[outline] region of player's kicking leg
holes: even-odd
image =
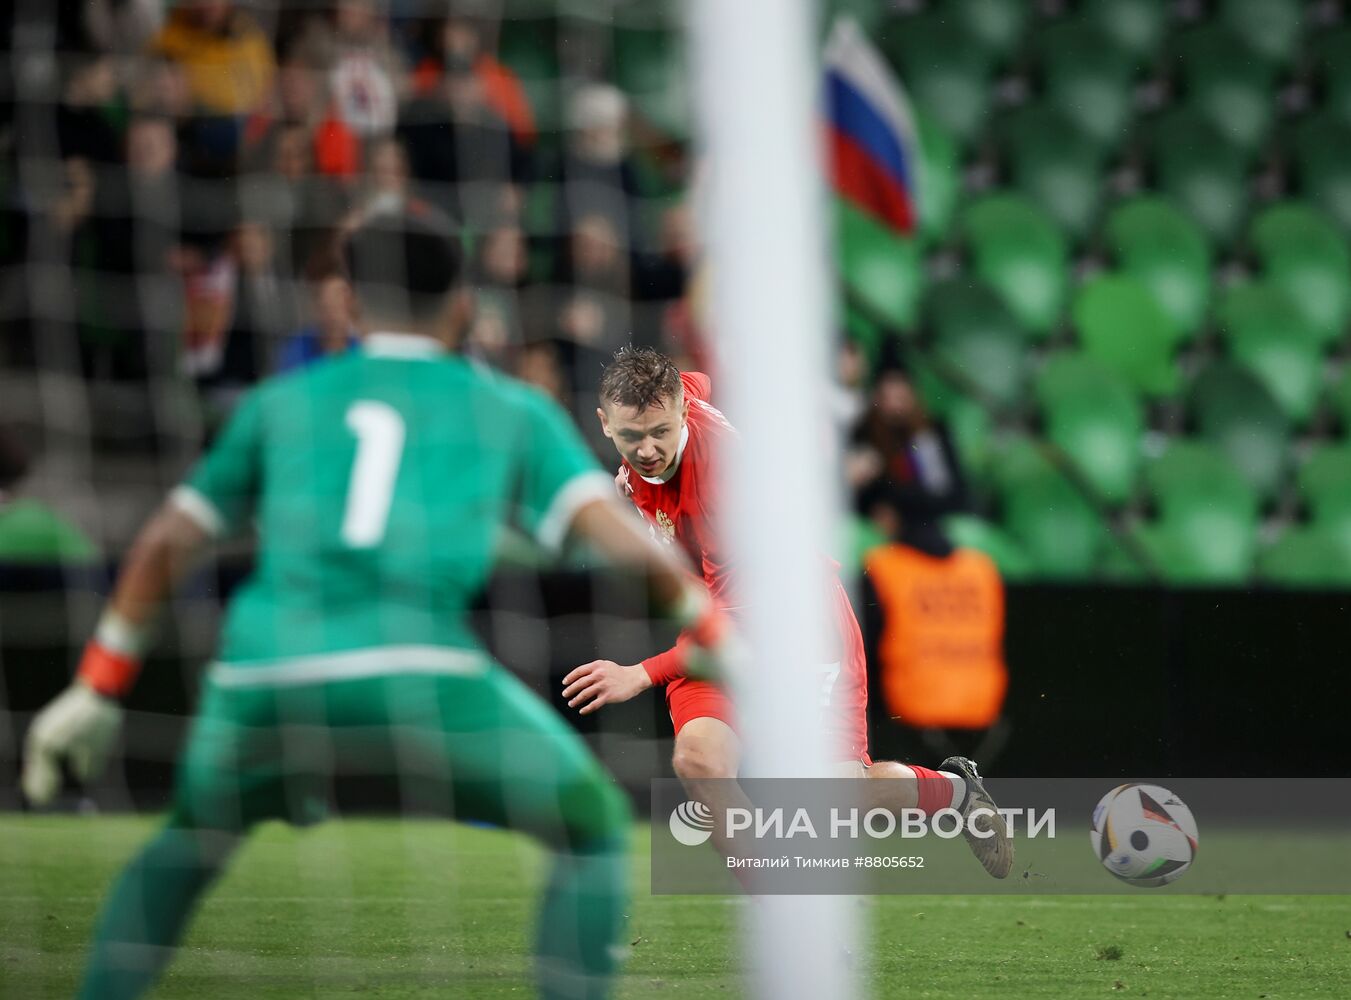
[[[740,762],[740,741],[731,727],[722,717],[700,716],[683,720],[676,737],[672,761],[673,769],[691,799],[707,806],[713,814],[714,822],[711,841],[723,858],[734,855],[734,845],[725,837],[726,825],[723,818],[729,808],[749,808],[750,803],[736,780]],[[750,890],[749,876],[741,877],[749,869],[737,868],[732,870],[741,879],[743,887]]]
[[[963,757],[949,757],[936,771],[916,765],[908,765],[893,761],[876,761],[865,771],[869,782],[868,803],[899,813],[903,809],[917,809],[926,816],[946,808],[954,809],[962,816],[964,837],[976,858],[992,877],[1006,878],[1013,866],[1013,846],[1005,823],[981,779],[973,762]]]
[[[954,756],[943,760],[939,771],[961,775],[965,785],[965,794],[961,803],[955,806],[964,819],[963,829],[968,845],[987,872],[996,878],[1006,878],[1013,866],[1013,847],[1005,821],[998,813],[996,804],[985,788],[974,761],[964,757]]]

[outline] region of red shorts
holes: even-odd
[[[681,676],[666,685],[666,697],[669,711],[677,736],[686,723],[697,718],[712,718],[722,721],[735,730],[735,717],[730,700],[720,687],[710,682]]]
[[[830,689],[828,724],[830,738],[838,747],[840,760],[859,760],[868,765],[872,764],[867,745],[867,664],[862,635],[844,587],[837,580],[833,596],[835,620],[841,651],[837,674]],[[666,684],[667,705],[676,735],[691,720],[703,717],[718,719],[736,730],[735,714],[730,700],[720,687],[710,682],[682,677]]]

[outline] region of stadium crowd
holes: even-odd
[[[13,262],[44,258],[70,264],[69,292],[80,367],[87,378],[137,383],[178,378],[194,380],[214,424],[241,390],[262,376],[350,346],[354,321],[331,254],[335,235],[370,209],[418,200],[456,220],[463,227],[481,307],[465,351],[544,387],[589,416],[602,358],[629,340],[669,346],[690,341],[681,303],[695,252],[684,202],[685,147],[639,122],[597,58],[591,77],[576,76],[563,96],[560,121],[545,133],[526,85],[494,55],[499,22],[470,5],[443,5],[441,17],[393,16],[380,0],[346,0],[265,10],[222,0],[190,0],[165,6],[148,0],[64,4],[56,39],[48,39],[51,104],[21,94],[10,117],[4,254]],[[44,364],[42,322],[7,337],[6,362]],[[43,315],[39,303],[11,304],[12,314]]]
[[[65,367],[92,389],[118,387],[111,414],[90,404],[93,435],[127,423],[127,393],[145,396],[144,419],[121,434],[149,452],[196,426],[195,450],[257,379],[351,347],[357,321],[333,251],[340,233],[372,209],[418,202],[453,219],[463,231],[479,306],[464,352],[542,387],[571,411],[600,454],[609,454],[593,415],[597,379],[613,350],[627,343],[662,347],[684,367],[707,369],[711,363],[700,322],[696,240],[687,192],[692,170],[688,140],[652,124],[608,78],[615,53],[582,37],[565,40],[565,77],[534,89],[496,56],[503,24],[491,5],[469,2],[420,8],[369,0],[259,7],[226,0],[96,0],[62,4],[53,37],[22,40],[32,79],[6,111],[0,256],[10,276],[39,263],[55,286],[10,281],[0,359],[6,368]],[[884,526],[899,494],[878,484],[889,451],[926,425],[921,413],[861,418],[867,393],[860,354],[846,348],[840,370],[840,418],[854,433],[855,485]],[[930,482],[913,461],[893,462],[908,490]],[[176,391],[200,419],[184,422],[182,405],[162,405]],[[941,494],[953,484],[938,471]]]

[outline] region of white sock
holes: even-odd
[[[953,795],[952,808],[960,810],[966,796],[966,784],[964,779],[956,773],[944,771],[937,772],[948,779],[953,784]]]

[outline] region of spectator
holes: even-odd
[[[159,0],[83,0],[84,28],[92,45],[103,52],[125,52],[138,51],[162,26],[165,5]]]
[[[309,262],[322,248],[346,208],[346,193],[329,178],[317,174],[314,168],[314,144],[305,126],[296,124],[279,126],[264,144],[272,158],[240,181],[240,198],[245,214],[267,224],[272,230],[277,243],[278,271],[284,275],[302,274]]]
[[[528,172],[523,149],[516,143],[504,121],[485,103],[482,85],[470,66],[449,66],[436,88],[411,100],[400,110],[398,134],[407,152],[411,172],[430,202],[471,228],[483,228],[485,221],[499,213],[507,202],[520,200],[510,189],[525,180]]]
[[[509,368],[512,355],[524,339],[519,304],[521,290],[525,285],[528,260],[525,235],[514,222],[504,222],[489,230],[479,241],[476,263],[477,292],[475,317],[468,334],[465,349],[467,354],[499,367]]]
[[[8,428],[0,426],[0,563],[49,565],[92,562],[98,555],[96,546],[78,526],[51,506],[29,493],[25,479],[29,470],[29,460],[25,450]]]
[[[130,108],[136,113],[163,116],[178,125],[192,116],[193,104],[187,74],[182,65],[162,56],[141,58],[135,67],[129,87]]]
[[[564,272],[567,284],[562,288],[554,319],[554,328],[559,336],[576,344],[613,352],[631,337],[631,312],[629,302],[629,263],[624,245],[610,218],[602,213],[581,217],[570,234]]]
[[[550,341],[540,341],[525,346],[519,354],[514,373],[516,377],[539,389],[564,408],[571,410],[571,401],[566,375],[558,346]]]
[[[89,219],[94,206],[96,185],[94,174],[88,161],[81,157],[71,157],[62,162],[63,180],[62,190],[51,207],[51,219],[58,232],[68,235],[83,227]]]
[[[964,483],[946,429],[929,418],[905,369],[892,365],[884,368],[877,376],[868,409],[855,426],[845,470],[860,509],[888,537],[898,537],[903,530],[905,540],[924,549],[923,536],[934,535],[934,545],[944,545],[940,517],[965,507]]]
[[[115,126],[111,112],[117,99],[117,83],[112,58],[102,55],[77,57],[68,78],[57,114],[58,143],[63,157],[76,157],[88,163],[103,167],[121,163],[123,142],[119,129]]]
[[[981,752],[982,759],[993,755],[1004,737],[1000,717],[1009,678],[1004,656],[1005,603],[1003,585],[994,563],[983,553],[973,550],[909,543],[902,516],[899,538],[874,549],[866,559],[864,628],[875,673],[869,686],[880,693],[888,718],[909,728],[926,751],[948,755]]]
[[[436,90],[448,70],[454,72],[466,66],[471,67],[480,84],[485,102],[509,127],[515,140],[524,147],[533,146],[537,135],[533,111],[527,94],[515,72],[492,56],[485,45],[486,21],[465,16],[453,15],[436,25],[429,44],[432,53],[419,64],[413,76],[413,89],[420,94]]]
[[[332,51],[328,79],[335,117],[355,134],[366,140],[390,133],[396,125],[399,101],[406,89],[407,74],[397,51],[390,42],[388,22],[375,0],[337,0],[328,41]]]
[[[618,89],[609,84],[591,83],[582,86],[573,94],[567,105],[567,148],[560,168],[563,194],[560,204],[559,232],[570,232],[579,218],[598,215],[606,217],[629,249],[642,246],[630,208],[633,200],[641,195],[637,168],[628,147],[628,101]]]
[[[857,344],[846,336],[841,336],[837,353],[836,376],[831,388],[830,409],[837,431],[846,436],[859,420],[865,408],[865,392],[864,388],[867,372],[867,363],[863,353]]]
[[[515,375],[540,388],[571,414],[579,430],[598,457],[613,456],[613,446],[604,436],[600,424],[595,418],[599,377],[612,355],[564,340],[546,338],[526,344],[516,354]]]
[[[283,372],[295,370],[322,358],[344,353],[358,345],[358,334],[354,322],[352,294],[348,283],[342,275],[332,272],[320,273],[310,284],[312,322],[291,336],[281,348],[276,371]]]
[[[661,216],[659,244],[656,253],[636,255],[634,289],[636,298],[643,300],[671,301],[684,297],[689,278],[699,263],[699,251],[691,209],[687,201],[682,201],[664,210]]]
[[[330,168],[328,172],[342,174],[348,165],[346,160],[356,158],[357,139],[349,133],[346,137],[347,149],[340,144],[333,150],[320,150],[321,130],[330,104],[323,45],[310,36],[305,36],[289,45],[285,50],[275,77],[275,82],[266,100],[251,116],[245,127],[245,146],[252,169],[266,170],[274,158],[273,146],[281,135],[289,129],[299,129],[312,148],[309,152],[313,162]]]
[[[257,109],[267,95],[274,73],[273,51],[270,41],[249,14],[236,8],[232,0],[186,0],[171,11],[166,24],[151,42],[151,51],[181,65],[186,72],[189,92],[195,106],[206,115],[245,116]]]
[[[87,372],[112,379],[137,381],[172,371],[173,335],[180,311],[179,280],[171,271],[185,229],[199,209],[186,196],[176,170],[177,135],[169,118],[139,113],[129,123],[125,139],[125,169],[109,172],[105,182],[93,190],[94,206],[78,290],[82,354]]]
[[[377,141],[371,146],[368,158],[368,168],[362,188],[356,198],[353,211],[359,215],[368,213],[397,211],[411,199],[410,169],[407,154],[402,143],[397,138],[388,137]],[[348,224],[354,224],[357,220],[354,216],[348,219]]]

